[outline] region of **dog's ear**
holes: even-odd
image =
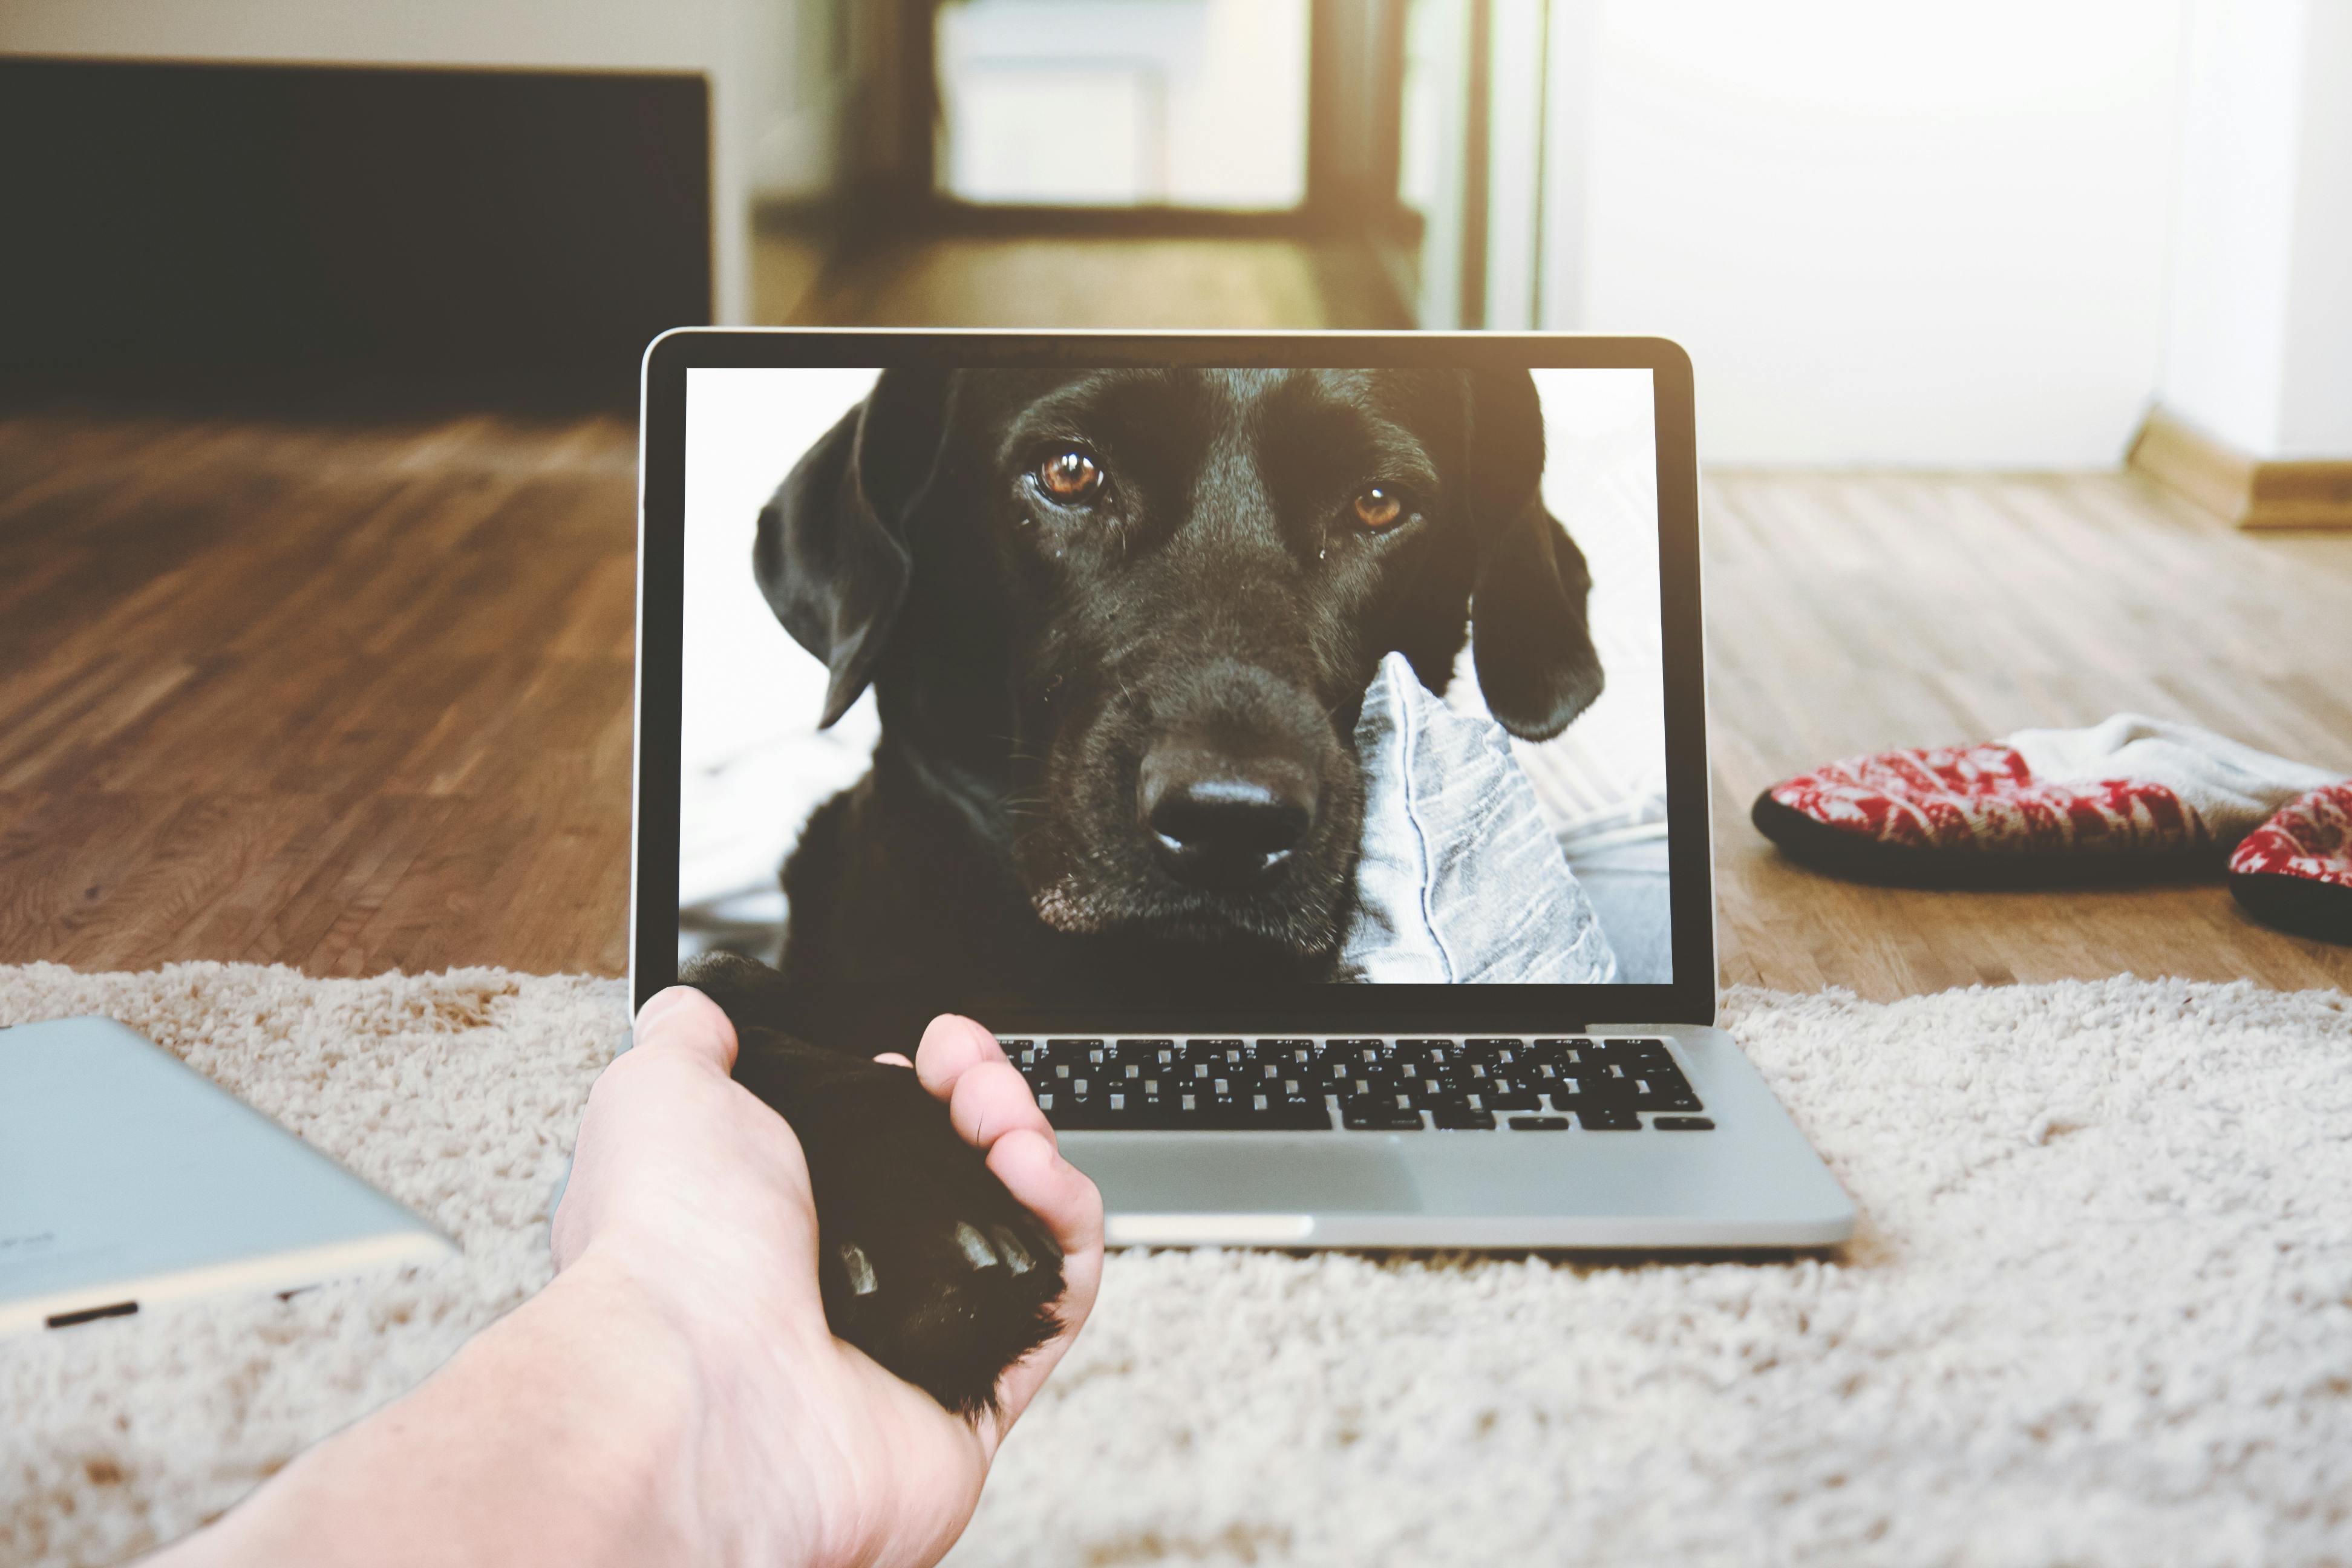
[[[913,570],[910,524],[938,461],[945,422],[946,376],[937,370],[883,370],[870,394],[801,458],[760,515],[753,556],[756,581],[779,620],[799,644],[829,667],[830,678],[820,728],[834,725],[866,687],[904,602]]]
[[[1599,696],[1602,671],[1586,621],[1591,579],[1583,556],[1560,523],[1546,510],[1539,493],[1545,449],[1541,414],[1532,378],[1524,371],[1470,373],[1468,454],[1479,559],[1471,604],[1475,669],[1488,709],[1508,731],[1526,740],[1547,740],[1558,734]]]

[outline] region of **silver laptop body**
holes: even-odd
[[[1540,500],[1590,562],[1591,635],[1608,685],[1558,736],[1503,742],[1483,701],[1442,695],[1483,684],[1475,627],[1453,687],[1391,664],[1393,778],[1383,784],[1362,719],[1354,731],[1368,782],[1359,909],[1339,968],[1354,982],[997,997],[905,984],[844,985],[827,1000],[859,1032],[910,1040],[923,1017],[950,1005],[988,1020],[1036,1088],[1069,1157],[1101,1186],[1113,1245],[1665,1249],[1826,1247],[1852,1236],[1856,1211],[1716,1016],[1716,983],[1691,375],[1686,358],[1664,340],[1536,334],[1119,334],[684,330],[647,351],[642,425],[634,989],[639,1001],[675,980],[682,956],[720,946],[772,959],[790,916],[774,873],[814,809],[857,778],[872,737],[871,698],[844,710],[840,658],[828,669],[776,627],[745,563],[790,498],[776,487],[897,385],[938,388],[950,423],[991,397],[1035,397],[1076,435],[1013,477],[1041,506],[1122,464],[1116,440],[1081,447],[1091,396],[1128,400],[1131,449],[1137,398],[1183,396],[1160,425],[1209,430],[1274,468],[1348,448],[1347,418],[1418,432],[1432,495],[1406,523],[1439,527],[1457,462],[1475,483],[1494,466],[1476,443],[1507,427],[1491,405],[1531,384],[1544,436]],[[1530,792],[1477,818],[1481,844],[1418,887],[1376,884],[1376,798],[1403,798],[1404,837],[1430,830],[1412,803],[1490,765],[1501,790]],[[1391,527],[1391,488],[1365,484],[1347,527]],[[1457,381],[1474,429],[1457,450],[1437,401]],[[1486,839],[1537,845],[1488,886]],[[1312,443],[1279,434],[1295,408],[1328,435]],[[1433,773],[1426,754],[1449,736],[1464,763]],[[952,470],[985,491],[982,457]],[[1261,487],[1271,497],[1298,489],[1280,473]]]

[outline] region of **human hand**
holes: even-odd
[[[800,1144],[785,1122],[730,1077],[738,1043],[726,1014],[698,992],[675,987],[652,998],[638,1017],[636,1045],[609,1066],[592,1093],[552,1237],[560,1289],[661,1328],[664,1355],[690,1384],[673,1516],[713,1560],[930,1563],[949,1548],[969,1520],[996,1448],[1082,1326],[1095,1299],[1102,1261],[1102,1209],[1093,1184],[1059,1156],[1050,1126],[992,1035],[970,1019],[942,1016],[926,1029],[912,1067],[1007,1189],[1051,1229],[1065,1255],[1059,1333],[1003,1374],[996,1408],[967,1423],[830,1333],[819,1301],[816,1217]]]

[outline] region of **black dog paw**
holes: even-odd
[[[946,1106],[924,1089],[914,1072],[848,1052],[815,1049],[785,1031],[789,999],[774,970],[732,958],[698,961],[684,976],[726,1009],[740,1038],[735,1078],[791,1121],[806,1155],[818,1221],[820,1287],[832,1332],[959,1414],[973,1415],[992,1406],[1000,1374],[1057,1331],[1053,1307],[1063,1292],[1062,1255],[1049,1230],[1014,1198],[952,1126]]]
[[[820,1280],[827,1320],[835,1333],[953,1410],[971,1415],[991,1405],[1000,1373],[1056,1331],[1052,1306],[1062,1293],[1061,1254],[1049,1231],[1014,1199],[950,1125],[945,1108],[906,1068],[869,1064],[855,1081],[840,1077],[819,1093],[802,1093],[792,1119],[807,1150],[820,1224]]]

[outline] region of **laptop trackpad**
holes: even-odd
[[[1325,1139],[1307,1147],[1275,1135],[1247,1134],[1234,1136],[1171,1134],[1097,1137],[1073,1131],[1059,1140],[1063,1153],[1097,1184],[1108,1213],[1217,1214],[1350,1212],[1419,1214],[1423,1205],[1402,1154],[1388,1144],[1371,1141]]]

